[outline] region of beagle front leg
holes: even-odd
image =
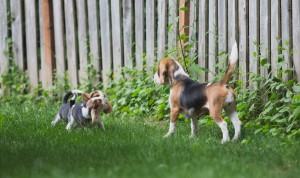
[[[168,133],[165,136],[164,134],[164,138],[171,136],[175,131],[176,125],[177,120],[180,112],[180,109],[176,108],[171,108],[170,119],[170,124]]]

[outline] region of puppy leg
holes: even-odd
[[[178,108],[171,108],[170,124],[168,133],[165,135],[164,134],[164,138],[168,137],[174,133],[176,127],[176,123],[180,112],[180,109]]]
[[[100,118],[99,111],[95,109],[92,109],[91,112],[92,121],[92,125],[96,124],[97,126],[98,124],[98,127],[103,129],[104,132],[105,130],[104,124]]]
[[[197,133],[198,129],[198,119],[196,118],[191,118],[191,136],[189,137],[195,137]]]
[[[222,112],[222,105],[220,104],[214,104],[216,105],[211,105],[209,106],[214,106],[210,108],[210,114],[213,119],[220,128],[222,132],[223,136],[223,138],[221,142],[223,144],[229,141],[230,139],[228,131],[227,124],[222,117],[221,110]]]
[[[241,122],[238,118],[238,114],[236,110],[236,104],[234,103],[230,103],[232,104],[228,105],[224,108],[233,125],[235,130],[235,134],[234,135],[233,140],[237,140],[240,135],[241,127]]]
[[[66,127],[67,130],[69,131],[75,126],[76,122],[74,117],[70,114],[68,117],[68,123]]]
[[[55,126],[61,119],[60,115],[58,114],[57,114],[51,123],[52,126]]]

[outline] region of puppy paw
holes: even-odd
[[[229,137],[228,139],[223,139],[221,140],[221,144],[224,144],[230,141]]]

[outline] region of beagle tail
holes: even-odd
[[[228,83],[231,77],[233,72],[235,69],[236,64],[238,59],[238,52],[237,43],[235,42],[232,47],[231,53],[229,59],[229,67],[228,67],[226,72],[221,81],[221,83],[226,84]]]
[[[80,90],[72,90],[70,91],[69,91],[64,95],[62,103],[64,104],[68,103],[68,100],[71,95],[73,95],[73,96],[70,100],[70,106],[71,106],[75,103],[76,97],[77,99],[78,94],[82,94],[84,92]]]

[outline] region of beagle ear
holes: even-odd
[[[82,96],[83,102],[85,103],[89,102],[87,101],[91,99],[91,95],[87,93],[83,93]]]
[[[110,103],[108,101],[107,103],[107,107],[103,112],[106,114],[108,114],[112,112],[112,107]]]

